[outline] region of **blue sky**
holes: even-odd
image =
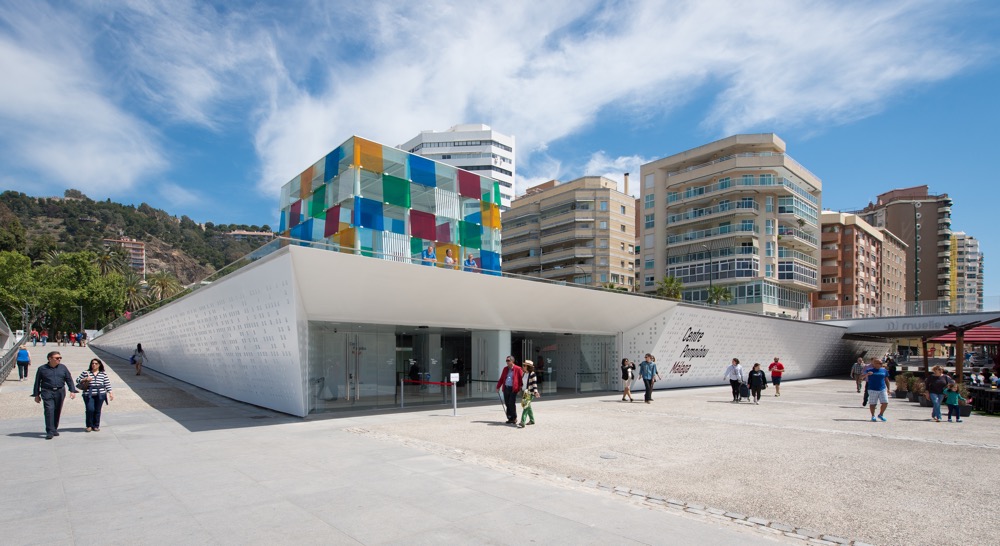
[[[312,1],[279,2],[99,1],[56,2],[0,0],[0,187],[45,197],[76,187],[93,198],[151,205],[201,221],[275,225],[279,186],[354,133],[393,146],[424,130],[482,121],[518,139],[518,190],[552,178],[567,180],[589,173],[619,178],[646,162],[739,132],[774,132],[787,142],[789,153],[823,180],[825,208],[855,210],[889,189],[924,184],[953,198],[953,227],[981,239],[987,262],[986,296],[1000,295],[1000,247],[993,236],[1000,115],[1000,3],[988,1],[721,1],[380,2]]]

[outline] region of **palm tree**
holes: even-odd
[[[125,304],[127,310],[133,312],[143,307],[147,304],[147,297],[144,292],[143,281],[140,275],[130,268],[122,275],[126,297]]]
[[[657,284],[656,295],[662,297],[674,299],[682,299],[683,284],[681,280],[673,276],[668,276],[660,280]]]
[[[96,264],[102,276],[106,276],[112,273],[124,273],[128,266],[128,264],[124,250],[120,245],[106,247],[97,257]]]
[[[34,265],[48,265],[52,267],[57,267],[62,265],[62,251],[54,250],[48,250],[39,259],[34,260]]]
[[[178,279],[171,273],[164,271],[160,271],[147,276],[147,295],[154,301],[161,301],[171,297],[181,292],[183,287]]]
[[[720,286],[714,286],[709,289],[706,302],[711,305],[712,304],[718,305],[718,304],[732,301],[732,294],[726,287]]]

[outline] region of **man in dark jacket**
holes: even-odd
[[[47,440],[51,440],[55,436],[59,436],[58,427],[62,408],[65,397],[64,385],[69,387],[70,398],[74,399],[77,392],[72,376],[66,366],[61,363],[62,357],[58,351],[54,351],[47,354],[48,365],[38,367],[36,374],[32,395],[37,403],[43,403],[43,408]]]
[[[523,371],[521,367],[517,366],[513,356],[507,356],[506,361],[507,366],[503,370],[497,383],[496,388],[498,392],[503,389],[504,404],[506,408],[507,424],[516,425],[517,416],[516,407],[516,395],[522,390],[522,381]]]

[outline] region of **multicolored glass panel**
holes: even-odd
[[[471,258],[484,273],[500,273],[500,239],[499,184],[495,180],[357,137],[352,137],[291,180],[282,188],[279,220],[282,234],[290,238],[326,243],[342,251],[393,260],[445,267],[449,253],[457,270]]]

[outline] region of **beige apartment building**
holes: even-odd
[[[900,315],[902,310],[905,260],[905,245],[890,232],[874,228],[855,214],[824,211],[821,216],[821,275],[820,290],[812,295],[813,318],[822,319],[852,318]]]
[[[772,315],[794,315],[810,305],[811,294],[819,289],[819,216],[822,186],[820,179],[786,154],[786,145],[778,136],[769,133],[736,135],[643,165],[641,169],[642,222],[641,226],[642,292],[655,292],[657,281],[669,275],[682,281],[684,300],[705,302],[712,287],[721,286],[729,291],[736,308]]]
[[[114,245],[119,245],[124,251],[128,253],[128,262],[130,267],[145,278],[146,255],[145,254],[145,243],[132,238],[123,237],[119,239],[113,239],[107,238],[103,240],[105,248],[109,248]]]
[[[884,227],[877,228],[882,235],[882,267],[881,271],[882,291],[882,316],[901,316],[906,314],[906,294],[907,264],[906,255],[908,245],[900,238]]]
[[[603,177],[590,176],[563,183],[553,180],[528,189],[526,194],[512,200],[511,208],[502,215],[503,272],[590,285],[613,285],[630,290],[634,288],[635,223],[634,198],[620,191],[616,182]]]
[[[859,213],[869,224],[877,228],[886,228],[907,244],[906,271],[907,275],[906,290],[907,312],[945,312],[950,308],[952,295],[951,284],[951,262],[952,248],[951,211],[952,201],[947,194],[931,195],[926,185],[897,189],[878,195],[875,203],[871,203]]]

